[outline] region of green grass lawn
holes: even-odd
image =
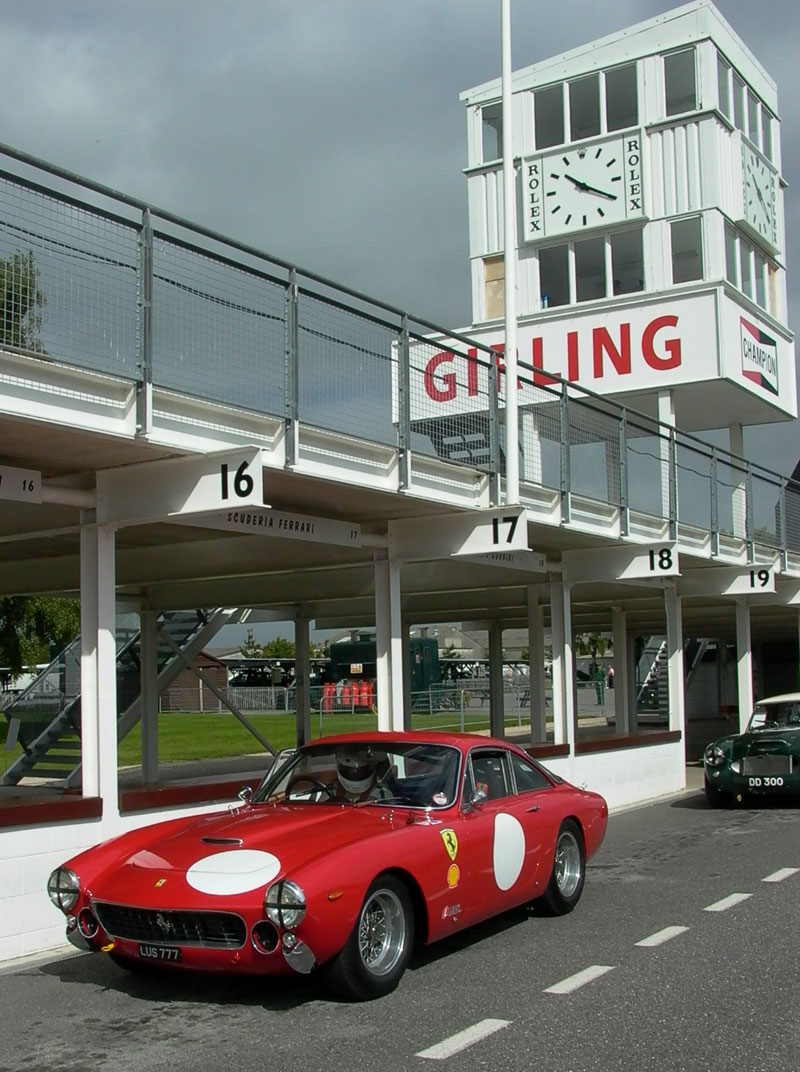
[[[161,713],[159,717],[159,761],[163,763],[232,757],[264,753],[262,744],[230,713]],[[296,742],[295,714],[278,712],[269,714],[247,714],[247,718],[276,750],[294,746]],[[377,716],[373,714],[345,714],[312,714],[311,729],[313,738],[348,732],[377,730]],[[418,712],[413,715],[412,726],[415,730],[426,729],[456,731],[462,728],[460,712],[446,711],[442,712]],[[120,767],[135,766],[141,763],[141,733],[138,725],[118,746],[118,760]],[[464,714],[464,731],[488,730],[488,710],[466,710]],[[22,752],[17,744],[14,749],[1,751],[0,762],[7,768]],[[509,718],[509,727],[515,723]]]

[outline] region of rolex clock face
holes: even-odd
[[[527,241],[601,228],[643,215],[640,137],[638,133],[569,147],[523,161],[525,219],[525,237]]]
[[[777,180],[775,174],[765,160],[749,146],[742,142],[742,153],[744,210],[744,221],[761,238],[774,248],[778,247],[777,228]]]

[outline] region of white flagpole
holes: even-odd
[[[519,445],[518,422],[517,366],[516,206],[515,178],[513,151],[511,93],[511,51],[510,0],[501,0],[502,133],[504,228],[504,289],[505,351],[506,503],[512,505],[519,504]]]

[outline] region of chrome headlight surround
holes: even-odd
[[[80,894],[80,881],[76,873],[70,869],[58,866],[51,874],[47,883],[47,890],[53,904],[65,913],[70,912],[78,902]]]
[[[719,767],[725,764],[727,760],[727,755],[724,749],[718,744],[712,743],[705,748],[704,757],[704,762],[711,767]]]
[[[288,880],[281,880],[272,884],[266,891],[264,903],[265,912],[272,922],[284,929],[290,930],[297,927],[303,920],[306,910],[306,900],[304,890],[297,884]]]

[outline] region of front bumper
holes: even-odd
[[[772,774],[743,774],[733,770],[726,764],[719,768],[704,764],[705,773],[708,784],[713,788],[738,798],[750,795],[766,795],[787,796],[800,795],[800,775],[792,773]]]
[[[257,920],[250,925],[244,924],[244,940],[238,946],[206,945],[183,940],[175,932],[155,938],[150,935],[123,936],[110,934],[100,923],[95,913],[84,906],[77,916],[67,916],[67,939],[81,951],[113,953],[128,960],[181,970],[262,975],[308,974],[317,963],[314,953],[300,937],[291,931],[279,931],[274,927],[274,942],[267,948],[256,940],[254,932],[267,921]],[[86,917],[97,928],[91,935],[85,932]]]

